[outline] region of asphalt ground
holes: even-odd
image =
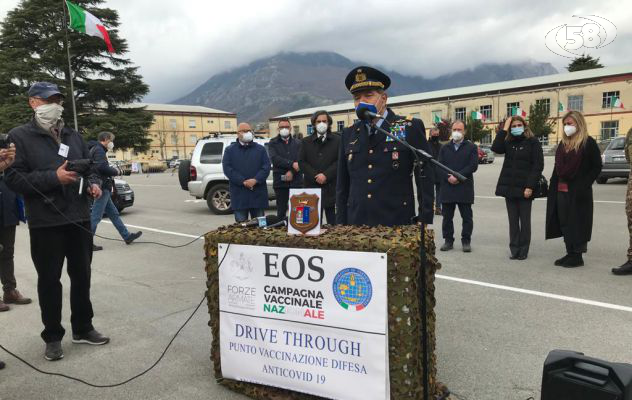
[[[567,269],[553,266],[553,261],[565,253],[562,239],[544,241],[545,201],[537,200],[533,206],[531,251],[526,261],[509,260],[507,216],[503,199],[493,196],[502,158],[497,158],[493,165],[482,165],[475,175],[476,195],[474,215],[473,253],[463,253],[458,242],[453,251],[437,255],[443,266],[436,279],[438,379],[448,385],[457,399],[516,399],[539,398],[543,362],[551,349],[571,349],[611,361],[632,362],[632,277],[615,277],[609,269],[624,262],[629,239],[624,208],[625,179],[594,187],[595,209],[593,234],[583,268]],[[205,280],[202,240],[176,250],[151,244],[132,244],[96,239],[106,250],[94,254],[92,282],[92,297],[96,328],[113,339],[107,346],[72,345],[70,338],[68,279],[64,274],[64,324],[68,331],[63,343],[66,358],[54,363],[43,359],[44,344],[38,336],[42,328],[36,296],[36,276],[29,252],[28,229],[19,226],[16,243],[16,274],[20,291],[34,299],[33,305],[15,306],[8,312],[0,313],[0,343],[43,370],[75,376],[97,384],[115,384],[143,371],[155,362],[170,339],[204,296]],[[144,376],[119,388],[97,389],[60,378],[41,375],[0,350],[0,358],[9,364],[0,373],[0,399],[243,399],[215,383],[209,358],[211,336],[205,303],[175,341],[161,363]],[[136,194],[136,204],[121,215],[130,230],[143,229],[142,240],[179,245],[221,225],[233,222],[233,217],[211,215],[204,201],[196,201],[178,186],[176,175],[168,173],[126,177]],[[105,222],[99,226],[99,235],[118,238],[112,225]],[[553,158],[546,158],[545,176],[550,176]],[[434,224],[439,239],[441,217]],[[460,221],[457,212],[456,235],[460,235]]]

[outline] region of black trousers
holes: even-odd
[[[41,336],[45,342],[59,341],[63,338],[65,331],[61,324],[62,312],[62,285],[60,280],[65,259],[67,263],[67,272],[70,278],[70,298],[72,331],[76,334],[84,334],[94,329],[92,325],[93,312],[90,296],[92,245],[91,225],[89,221],[77,223],[85,229],[72,225],[66,225],[51,227],[30,229],[31,251],[31,256],[38,274],[38,291],[41,316],[44,327]]]
[[[334,205],[330,207],[325,207],[321,212],[321,216],[322,220],[321,221],[321,225],[324,224],[324,220],[323,216],[325,216],[327,221],[327,224],[331,225],[335,225],[335,220],[336,222],[335,215],[335,205]]]
[[[470,243],[473,230],[473,219],[472,204],[468,203],[443,203],[442,206],[442,234],[446,242],[454,242],[454,227],[453,220],[456,208],[458,205],[459,212],[463,220],[461,236],[462,243]]]
[[[0,227],[0,245],[4,248],[0,253],[0,279],[4,292],[16,289],[16,281],[14,273],[14,249],[16,230],[16,226]]]
[[[559,192],[558,190],[556,202],[559,225],[563,235],[567,254],[579,254],[587,252],[587,242],[580,243],[574,242],[570,236],[569,215],[568,211],[570,207],[570,200],[568,192]]]
[[[276,197],[277,213],[277,217],[284,220],[287,216],[289,197],[289,188],[274,188],[275,193]]]
[[[435,182],[434,186],[435,188],[435,194],[434,192],[435,198],[435,206],[436,210],[441,210],[440,195],[440,184],[439,182]]]
[[[512,256],[527,256],[529,251],[531,234],[531,218],[532,200],[516,198],[506,198],[506,205],[509,223],[510,249]]]

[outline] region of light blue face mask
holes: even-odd
[[[511,134],[514,136],[520,136],[522,135],[524,131],[524,127],[513,127],[515,128],[511,128]]]

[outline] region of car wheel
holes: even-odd
[[[189,160],[183,160],[180,164],[178,170],[178,176],[180,185],[183,190],[188,190],[188,183],[190,180],[190,167],[191,161]]]
[[[214,213],[219,215],[223,215],[230,214],[232,211],[230,207],[231,204],[229,188],[227,184],[217,184],[212,187],[208,191],[206,199],[208,208]]]
[[[603,184],[607,183],[608,179],[609,178],[603,177],[598,177],[596,180],[598,184]]]

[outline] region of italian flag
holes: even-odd
[[[619,108],[623,109],[624,108],[623,104],[619,98],[614,98],[614,102],[612,103],[614,108]]]
[[[104,40],[107,46],[108,52],[113,53],[115,51],[112,45],[109,35],[102,22],[97,18],[77,5],[66,0],[66,6],[67,4],[70,20],[70,28],[79,32],[92,36],[98,37]]]
[[[512,107],[511,114],[512,116],[516,116],[517,115],[523,117],[523,118],[527,116],[527,113],[519,107]]]
[[[441,118],[436,114],[434,114],[434,120],[433,122],[437,124],[441,122]]]
[[[486,120],[485,115],[477,111],[472,111],[471,114],[471,118],[474,120]]]

